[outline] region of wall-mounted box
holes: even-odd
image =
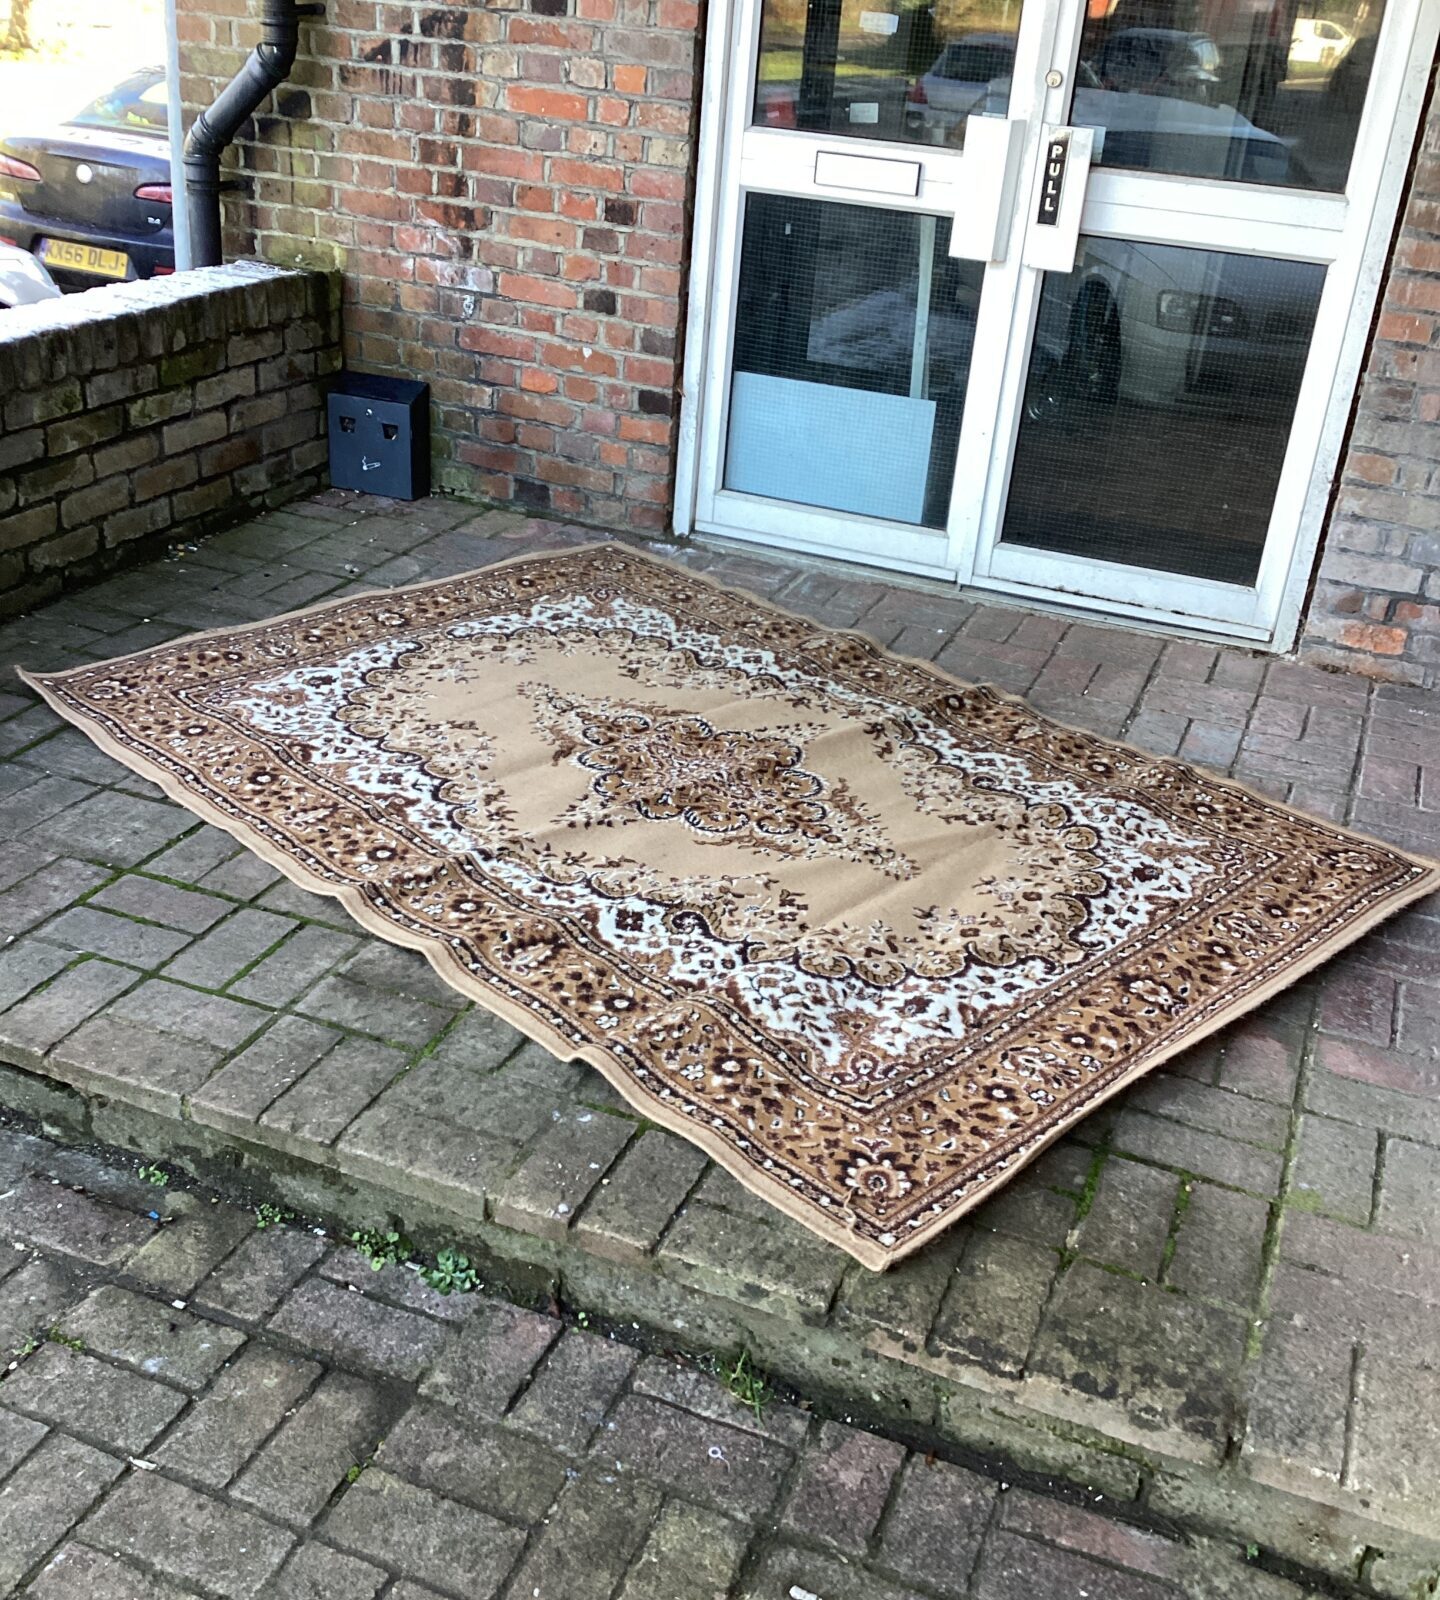
[[[415,500],[430,493],[430,422],[428,385],[415,381],[344,371],[337,376],[328,398],[331,485],[404,500]]]

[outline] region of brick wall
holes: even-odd
[[[661,528],[670,500],[698,17],[696,0],[432,0],[428,3],[331,0],[324,21],[306,21],[296,71],[235,158],[251,190],[226,201],[230,245],[274,261],[344,268],[347,361],[368,369],[432,384],[438,485],[605,524]],[[208,103],[257,37],[250,0],[180,0],[185,103]]]
[[[321,378],[339,365],[339,294],[334,278],[246,263],[144,283],[116,286],[6,312],[0,323],[0,616],[15,614],[71,585],[131,561],[154,556],[168,542],[204,534],[325,483],[327,452]]]
[[[1305,629],[1301,652],[1311,659],[1395,681],[1428,685],[1440,683],[1440,104],[1433,94],[1395,250],[1382,294],[1381,307]]]

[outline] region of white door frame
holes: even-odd
[[[974,348],[948,532],[860,518],[720,491],[742,198],[747,189],[807,192],[816,151],[903,158],[924,166],[919,195],[898,199],[814,189],[823,198],[949,215],[951,183],[977,181],[980,160],[998,160],[994,145],[971,154],[792,131],[746,130],[753,99],[759,0],[711,0],[702,82],[701,124],[674,517],[676,532],[709,531],[811,553],[873,562],[882,537],[888,566],[1016,596],[1284,650],[1295,640],[1359,376],[1440,28],[1440,0],[1389,0],[1345,195],[1097,168],[1090,177],[1081,222],[1084,233],[1322,262],[1327,276],[1261,567],[1253,589],[998,544],[1041,276],[1022,262],[1044,123],[1065,117],[1084,11],[1082,0],[1026,0],[1009,116],[1021,178],[1014,200],[1006,197],[1011,228],[986,271],[986,302],[1014,308],[1010,316],[981,317]],[[748,526],[729,526],[721,506],[743,499]],[[1047,66],[1061,72],[1066,86],[1047,90],[1041,82]]]

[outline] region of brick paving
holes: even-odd
[[[736,1600],[969,1600],[1100,1595],[1122,1600],[1320,1600],[1303,1576],[1268,1570],[1259,1554],[1115,1515],[1103,1498],[1056,1495],[1054,1483],[1013,1479],[993,1462],[947,1460],[822,1415],[805,1400],[768,1398],[756,1414],[698,1366],[566,1319],[472,1292],[441,1297],[400,1265],[375,1271],[344,1243],[295,1226],[257,1228],[255,1215],[198,1190],[155,1184],[122,1159],[67,1149],[13,1127],[0,1130],[0,1327],[0,1595],[65,1600]],[[194,1287],[175,1297],[173,1241],[199,1229],[211,1248],[188,1256]]]
[[[1440,1567],[1440,1440],[1419,1397],[1440,1398],[1440,907],[1413,907],[1323,970],[1110,1104],[933,1248],[879,1279],[766,1207],[683,1142],[640,1121],[590,1069],[559,1063],[447,989],[417,957],[374,940],[113,763],[6,676],[0,685],[0,1020],[0,1096],[70,1137],[98,1137],[358,1227],[395,1214],[422,1243],[458,1236],[517,1297],[532,1289],[711,1348],[746,1343],[775,1371],[870,1415],[1051,1472],[1191,1526],[1228,1529],[1290,1559],[1400,1595]],[[974,679],[996,682],[1060,719],[1231,772],[1258,788],[1409,846],[1440,854],[1440,699],[1229,649],[1085,623],[794,560],[694,547],[673,553],[700,569]],[[0,663],[57,668],[369,587],[430,577],[594,535],[440,499],[403,507],[331,494],[291,506],[166,563],[126,573],[0,629]],[[140,1248],[181,1299],[233,1248],[216,1313],[266,1298],[296,1344],[334,1344],[349,1365],[383,1360],[468,1417],[524,1373],[499,1372],[483,1351],[439,1357],[433,1312],[363,1316],[296,1243],[271,1250],[195,1218],[137,1245],[131,1214],[54,1221],[80,1230],[86,1261],[107,1269]],[[616,1421],[658,1453],[637,1398]],[[847,1591],[830,1577],[800,1586],[831,1600]],[[403,1494],[374,1511],[405,1523]],[[653,1466],[686,1474],[679,1446]]]

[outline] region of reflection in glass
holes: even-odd
[[[941,527],[945,523],[984,266],[948,257],[949,220],[805,199],[753,194],[746,200],[725,477],[727,489],[924,526]]]
[[[1371,70],[1385,0],[1088,0],[1071,114],[1073,122],[1105,130],[1096,143],[1095,161],[1106,166],[1332,191],[1344,189]]]
[[[1323,266],[1119,240],[1084,239],[1074,273],[1046,274],[1002,536],[1011,544],[1245,585],[1255,581],[1324,282]]]
[[[995,0],[979,8],[948,0],[763,0],[754,120],[757,125],[805,129],[861,137],[961,146],[966,116],[973,114],[1003,116],[1007,110],[1021,8],[1020,0]]]

